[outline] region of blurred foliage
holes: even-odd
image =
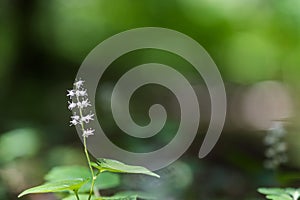
[[[298,200],[300,196],[300,192],[299,189],[289,188],[284,189],[276,188],[259,188],[258,191],[266,196],[267,199],[276,200]]]
[[[135,199],[139,198],[146,199],[155,199],[153,194],[149,194],[142,192],[136,192],[132,191],[128,192],[120,192],[111,196],[107,197],[92,195],[92,193],[89,193],[92,186],[93,190],[93,193],[97,194],[101,190],[115,187],[119,185],[120,181],[118,173],[127,174],[140,174],[152,176],[159,178],[159,175],[156,174],[143,167],[139,166],[134,166],[125,164],[115,160],[105,159],[98,159],[97,164],[93,162],[93,165],[97,170],[96,176],[92,175],[87,167],[75,166],[62,166],[53,168],[45,177],[46,182],[44,184],[27,189],[17,196],[20,197],[30,194],[49,193],[55,193],[61,196],[61,199],[66,197],[68,200],[71,192],[71,198],[78,199],[78,195],[83,194],[82,199],[86,197],[90,200],[90,196],[84,196],[84,194],[89,194],[91,195],[92,199],[96,199],[103,200],[107,199],[116,200]],[[96,182],[92,182],[91,177],[94,181],[94,177]]]
[[[31,129],[19,129],[8,132],[0,137],[0,164],[3,163],[9,162],[17,158],[22,157],[28,157],[33,156],[37,154],[40,148],[40,142],[38,133],[35,130]]]

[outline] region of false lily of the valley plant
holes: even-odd
[[[67,96],[70,100],[68,102],[68,107],[73,113],[71,117],[70,125],[79,126],[83,137],[84,151],[87,161],[88,167],[78,166],[59,166],[52,169],[45,177],[45,183],[41,185],[28,189],[21,193],[18,197],[21,197],[25,195],[37,193],[56,193],[59,198],[65,200],[123,200],[128,199],[133,200],[138,198],[141,199],[155,199],[153,196],[139,191],[128,191],[120,192],[108,197],[102,196],[101,197],[100,190],[111,188],[118,186],[120,183],[119,173],[125,173],[142,174],[152,176],[159,178],[160,176],[143,167],[127,165],[118,161],[109,159],[101,158],[92,162],[87,149],[87,138],[94,136],[95,130],[88,127],[90,121],[94,120],[94,114],[89,109],[91,104],[88,98],[87,89],[84,88],[84,80],[79,80],[74,83],[73,89],[69,90]]]

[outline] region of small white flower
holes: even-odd
[[[83,137],[87,137],[91,135],[94,135],[94,131],[96,130],[89,128],[91,129],[84,130],[82,135]]]
[[[80,97],[81,96],[82,97],[87,96],[87,90],[76,90],[75,92],[76,96]]]
[[[71,116],[72,121],[73,120],[79,121],[80,120],[80,116],[78,114],[77,116],[75,112],[73,116]]]
[[[282,155],[278,157],[278,159],[280,162],[281,163],[287,163],[288,162],[288,158],[287,155]]]
[[[266,136],[264,140],[264,144],[267,145],[271,145],[277,142],[278,140],[278,138],[273,135],[270,135],[270,134]]]
[[[274,163],[270,160],[266,160],[265,162],[264,160],[264,167],[268,169],[274,169],[275,167]]]
[[[82,117],[81,120],[82,122],[89,123],[89,121],[94,120],[94,118],[93,120],[94,114],[89,114],[87,115]]]
[[[67,90],[68,93],[67,96],[68,97],[71,99],[74,95],[75,97],[75,93],[76,94],[74,90]]]
[[[78,102],[77,105],[78,108],[83,109],[81,108],[85,108],[92,105],[88,102],[84,100],[82,102]]]
[[[265,153],[266,157],[267,157],[271,158],[275,156],[277,152],[272,148],[268,148]]]
[[[273,122],[271,128],[270,127],[269,132],[273,132],[273,134],[274,136],[279,138],[284,136],[286,134],[286,130],[285,130],[283,125],[282,122]]]
[[[282,142],[278,143],[275,147],[277,152],[283,152],[287,151],[287,146],[285,142]]]
[[[79,80],[75,82],[74,85],[76,88],[77,89],[78,89],[83,86],[84,81],[83,80]]]
[[[81,106],[84,108],[90,106],[91,106],[91,105],[88,99],[84,99],[83,101],[82,99]]]
[[[70,126],[74,125],[75,126],[80,123],[78,122],[80,121],[75,120],[77,119],[73,119],[69,122],[71,123]]]
[[[81,102],[77,102],[77,106],[80,110],[82,107],[83,109],[82,104]]]
[[[70,102],[68,101],[69,106],[68,107],[69,111],[70,110],[74,109],[77,105],[76,103],[72,102]]]

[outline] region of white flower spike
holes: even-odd
[[[278,121],[279,122],[274,122],[271,127],[268,131],[266,136],[265,137],[264,142],[266,146],[265,155],[267,159],[265,161],[265,167],[271,169],[275,169],[281,165],[282,164],[287,162],[288,158],[286,153],[287,149],[287,145],[284,140],[284,136],[286,135],[286,131],[284,127],[283,123]]]
[[[94,114],[90,111],[89,110],[90,114],[87,114],[86,108],[90,106],[91,106],[91,104],[87,96],[88,96],[87,91],[83,86],[84,81],[80,79],[74,83],[74,87],[73,90],[68,90],[67,98],[68,97],[73,100],[72,102],[68,102],[68,106],[69,110],[76,109],[76,112],[74,112],[73,110],[73,115],[71,117],[70,126],[75,125],[73,126],[80,125],[77,130],[80,128],[82,134],[84,146],[84,151],[87,159],[91,174],[92,178],[91,186],[90,189],[90,193],[88,199],[89,200],[91,199],[94,188],[93,188],[96,177],[94,174],[93,168],[92,168],[89,155],[87,148],[87,144],[86,141],[89,136],[94,135],[95,129],[85,127],[92,119],[93,121]],[[76,191],[75,191],[77,198],[78,200],[79,198],[77,194]],[[79,116],[75,113],[79,113]]]
[[[85,129],[85,125],[89,123],[90,121],[94,120],[94,115],[90,110],[90,114],[85,115],[85,108],[92,106],[91,103],[87,97],[88,97],[87,91],[88,90],[83,87],[85,81],[84,81],[80,79],[74,83],[74,89],[70,90],[67,90],[67,97],[74,100],[74,101],[69,102],[68,100],[68,108],[71,110],[75,109],[80,112],[78,116],[75,111],[71,117],[70,126],[74,125],[75,126],[80,125],[82,129],[82,136],[86,138],[91,135],[94,135],[95,130],[90,128],[89,129]],[[76,97],[76,101],[74,98],[71,97]]]

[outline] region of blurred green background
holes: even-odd
[[[69,126],[70,113],[67,109],[66,89],[71,87],[81,62],[96,45],[110,36],[132,28],[151,26],[169,28],[182,32],[199,42],[209,53],[217,65],[224,80],[228,97],[228,109],[226,125],[220,140],[214,150],[205,159],[199,160],[197,154],[209,122],[210,103],[205,86],[199,77],[191,67],[173,54],[152,50],[137,51],[121,57],[112,64],[112,69],[107,71],[103,83],[99,84],[97,107],[106,131],[114,142],[131,150],[142,152],[163,146],[171,139],[178,125],[178,104],[171,93],[164,88],[146,86],[137,92],[133,98],[133,118],[140,123],[147,122],[147,110],[153,102],[159,102],[165,105],[171,117],[159,137],[145,141],[135,140],[126,136],[115,126],[107,102],[112,85],[125,70],[138,64],[153,61],[168,64],[183,73],[193,84],[200,99],[200,109],[204,112],[198,136],[191,147],[180,160],[169,167],[158,172],[163,177],[158,181],[142,177],[124,177],[124,185],[131,189],[138,188],[159,194],[165,199],[262,199],[256,192],[256,188],[262,186],[299,186],[300,180],[300,135],[299,131],[300,47],[300,0],[162,0],[125,0],[115,1],[93,0],[54,0],[50,1],[40,0],[0,0],[0,101],[1,105],[0,128],[0,199],[17,199],[16,195],[23,190],[42,182],[44,173],[55,165],[85,164],[81,143],[74,128]],[[285,139],[289,161],[275,170],[266,169],[263,164],[265,160],[263,139],[274,120],[282,120],[287,133]],[[23,199],[56,199],[51,195],[32,195]]]

